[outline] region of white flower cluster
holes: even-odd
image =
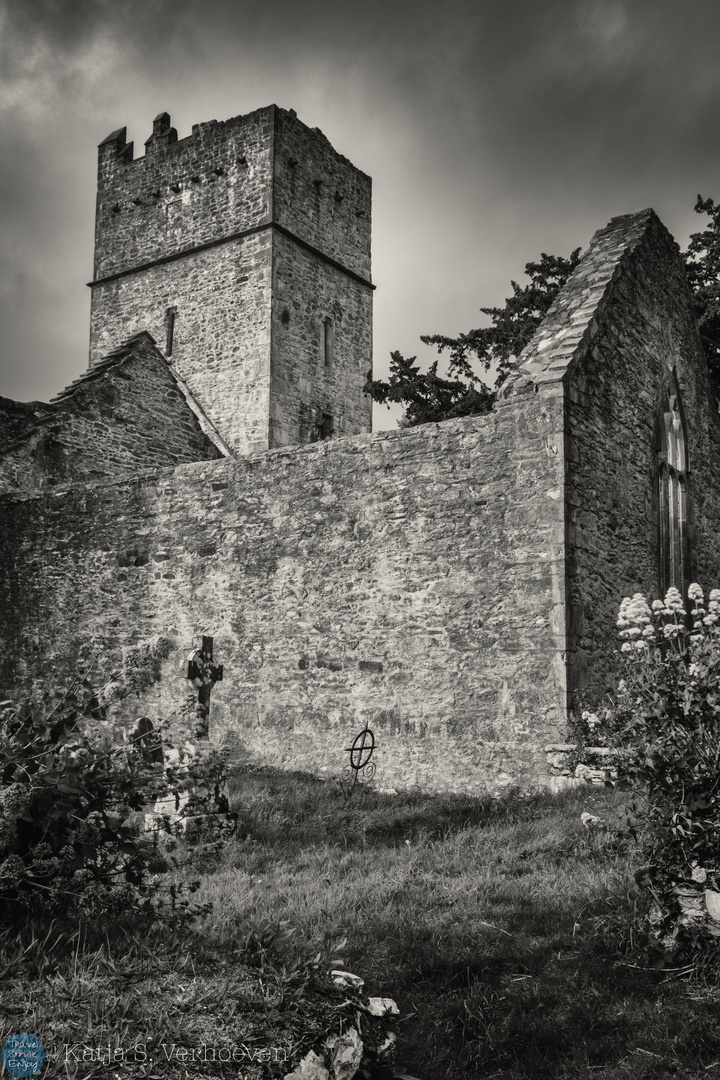
[[[674,587],[670,587],[666,593],[664,601],[657,600],[653,602],[652,609],[656,617],[670,620],[661,627],[661,632],[665,639],[674,639],[686,631],[684,620],[687,613],[680,592]]]
[[[691,612],[694,620],[693,629],[698,632],[704,628],[712,628],[720,622],[720,590],[715,589],[710,592],[708,607],[704,607],[704,594],[699,584],[693,583],[688,590],[688,595],[695,605]]]
[[[600,725],[601,721],[597,714],[597,713],[584,710],[581,715],[590,730],[592,731]]]
[[[623,642],[621,652],[647,651],[649,644],[657,644],[659,640],[674,640],[688,633],[685,620],[687,613],[681,594],[674,586],[667,590],[664,600],[654,600],[650,608],[643,593],[635,593],[632,598],[626,596],[622,601],[617,622]],[[707,610],[704,605],[704,594],[700,584],[692,583],[688,590],[688,598],[694,605],[690,613],[693,618],[693,629],[696,634],[716,626],[720,629],[720,589],[711,590]]]
[[[641,651],[648,648],[648,639],[654,638],[655,632],[651,624],[651,611],[643,594],[638,592],[634,594],[632,598],[626,597],[622,600],[617,623],[620,628],[620,637],[626,639],[621,647],[621,651],[628,652],[635,650]]]

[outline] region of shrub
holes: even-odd
[[[701,587],[693,583],[688,592],[691,608],[688,613],[678,590],[670,588],[663,601],[648,602],[640,592],[622,601],[618,621],[620,631],[622,676],[613,703],[599,714],[582,714],[596,744],[602,741],[616,749],[620,775],[631,782],[640,799],[635,805],[639,835],[649,864],[635,876],[652,891],[650,940],[656,965],[691,961],[695,951],[720,938],[720,590],[711,591],[707,607]]]
[[[100,913],[190,914],[193,908],[185,893],[196,888],[162,884],[161,877],[171,866],[157,830],[145,831],[145,812],[159,799],[191,794],[184,814],[228,809],[224,796],[224,763],[216,751],[205,755],[176,751],[171,766],[164,765],[161,736],[141,721],[133,735],[117,731],[104,717],[88,681],[79,682],[53,710],[0,702],[0,898],[11,905],[38,906],[53,912]]]

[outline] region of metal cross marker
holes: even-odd
[[[353,789],[361,771],[364,779],[369,781],[374,777],[376,769],[375,764],[370,761],[376,745],[373,731],[367,727],[356,736],[351,747],[345,749],[350,755],[350,764],[343,769],[343,778],[347,780],[353,775]]]
[[[187,677],[198,690],[198,703],[196,713],[198,721],[197,736],[201,738],[208,738],[209,728],[210,694],[215,683],[223,680],[223,666],[213,664],[213,637],[202,636],[202,647],[189,655],[188,662]]]

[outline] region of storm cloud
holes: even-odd
[[[327,0],[122,0],[7,0],[0,4],[0,313],[2,320],[0,395],[47,399],[86,365],[97,145],[111,130],[126,125],[138,148],[150,133],[152,116],[167,109],[182,138],[200,120],[223,119],[275,102],[323,130],[335,147],[374,178],[375,367],[383,374],[391,348],[433,358],[417,339],[421,333],[452,333],[481,324],[478,307],[502,302],[527,261],[546,251],[565,255],[615,215],[653,205],[681,244],[704,222],[692,213],[696,194],[720,196],[720,147],[715,136],[720,103],[720,6],[713,0],[452,0],[442,3],[368,0],[363,5]]]

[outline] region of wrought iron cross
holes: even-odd
[[[223,666],[213,664],[213,638],[203,636],[201,649],[197,650],[190,655],[188,662],[187,677],[198,690],[198,702],[196,712],[198,723],[196,735],[201,738],[208,737],[209,729],[210,696],[213,686],[223,678]]]

